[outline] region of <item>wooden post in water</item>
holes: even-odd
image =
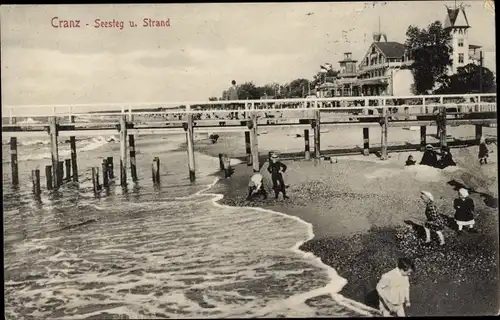
[[[52,170],[52,179],[54,183],[54,188],[56,189],[60,186],[58,180],[58,167],[59,163],[58,146],[58,126],[56,121],[56,117],[49,117],[49,131],[51,142],[51,148]]]
[[[12,185],[14,186],[18,186],[19,182],[18,166],[17,147],[17,138],[15,137],[11,137],[10,140],[10,147],[11,159],[12,179]]]
[[[252,126],[250,130],[251,138],[251,151],[252,157],[253,171],[255,172],[259,172],[260,170],[259,158],[258,143],[258,131],[257,114],[254,110],[253,104],[252,102],[251,120]]]
[[[363,155],[368,156],[369,154],[369,129],[370,128],[366,127],[364,128],[363,129]]]
[[[193,121],[192,114],[188,112],[187,117],[187,127],[185,127],[186,133],[188,160],[189,177],[191,182],[194,182],[196,178],[195,175],[195,158],[194,154],[193,127]],[[190,111],[190,107],[188,104],[186,107],[186,111]]]
[[[220,171],[223,171],[224,169],[224,167],[223,154],[221,153],[218,154],[219,158],[219,161]]]
[[[425,151],[426,143],[426,126],[420,126],[420,151]]]
[[[58,186],[61,186],[64,182],[64,161],[59,161],[58,164],[58,169],[57,167],[58,172],[57,177],[58,175]]]
[[[120,118],[120,180],[121,186],[126,186],[127,184],[126,162],[126,144],[127,136],[126,119],[126,115],[122,115]]]
[[[105,187],[105,188],[109,187],[109,179],[108,166],[107,159],[103,159],[102,161],[102,165],[103,183],[103,187]]]
[[[135,183],[138,179],[137,175],[136,160],[135,143],[135,139],[134,135],[129,135],[129,148],[131,172],[132,178]]]
[[[481,125],[475,125],[475,137],[477,142],[479,143],[480,140],[483,133],[483,126]]]
[[[114,179],[114,170],[113,161],[113,157],[107,157],[108,170],[107,171],[110,179]]]
[[[76,141],[75,136],[70,136],[70,140],[71,158],[72,176],[73,182],[78,182],[78,170],[76,145]],[[70,120],[72,124],[73,123],[75,122],[75,117],[71,116]]]
[[[41,193],[40,180],[40,173],[39,169],[34,169],[36,170],[32,170],[32,174],[33,192],[34,194],[37,198],[40,197]]]
[[[310,160],[310,146],[309,131],[308,129],[304,129],[304,134],[305,152],[305,160]]]
[[[64,162],[66,175],[65,180],[69,182],[70,180],[71,182],[71,159],[65,159],[65,161]]]
[[[387,150],[388,144],[388,140],[387,142],[388,136],[387,130],[388,128],[388,111],[386,106],[385,105],[385,98],[383,101],[383,110],[382,108],[383,116],[381,126],[381,160],[387,160],[388,158]]]
[[[98,191],[99,181],[98,168],[94,167],[92,167],[92,181],[94,194],[96,194]]]
[[[315,117],[314,136],[314,150],[315,158],[319,159],[321,157],[320,144],[320,110],[318,109],[316,110],[315,111]],[[317,102],[316,105],[317,107]]]
[[[160,161],[159,157],[154,157],[152,167],[152,176],[153,184],[156,185],[160,184]]]
[[[47,190],[52,190],[53,188],[53,181],[52,170],[52,166],[48,165],[44,167],[46,168],[45,169],[46,183]]]
[[[247,162],[247,166],[252,166],[252,153],[251,146],[250,131],[245,131],[244,133],[245,139],[245,143]]]

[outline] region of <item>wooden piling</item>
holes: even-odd
[[[126,186],[127,184],[126,163],[126,146],[127,134],[126,121],[126,117],[127,116],[123,115],[120,118],[120,180],[121,186]]]
[[[92,178],[93,190],[95,194],[99,191],[100,187],[99,182],[99,168],[95,167],[92,167]]]
[[[246,154],[247,162],[247,166],[252,166],[252,155],[251,146],[250,131],[246,131],[244,132],[245,142]]]
[[[113,157],[107,157],[108,170],[107,170],[109,177],[109,179],[114,179],[114,172]]]
[[[53,179],[52,170],[52,166],[48,165],[44,167],[46,168],[45,169],[46,183],[47,190],[52,190],[53,188]]]
[[[310,146],[309,131],[308,129],[304,129],[304,134],[305,152],[305,160],[310,160]]]
[[[36,197],[40,197],[41,193],[40,180],[40,170],[38,169],[34,169],[36,170],[32,170],[32,178],[33,188],[33,192]]]
[[[74,182],[78,182],[78,171],[76,147],[76,141],[75,136],[70,136],[70,140],[71,158],[72,175],[72,179]],[[75,122],[75,117],[71,116],[70,120],[72,124],[73,123]]]
[[[109,188],[109,179],[108,166],[107,159],[103,159],[102,162],[102,167],[103,183],[103,187],[107,188],[108,186]]]
[[[152,167],[152,177],[153,183],[154,185],[158,185],[160,182],[160,162],[159,157],[154,157]]]
[[[251,119],[252,125],[250,130],[251,142],[251,149],[252,159],[253,171],[255,172],[259,172],[260,170],[259,158],[258,143],[257,113],[253,110],[251,114]]]
[[[388,158],[387,150],[388,142],[387,140],[388,136],[387,127],[388,129],[388,111],[386,106],[385,105],[385,99],[384,102],[384,106],[382,110],[383,114],[382,120],[381,123],[381,160],[387,160]]]
[[[320,110],[318,109],[319,110],[315,110],[315,117],[314,136],[314,150],[315,158],[319,159],[321,157],[320,146]]]
[[[446,106],[445,108],[444,106],[440,108],[441,119],[440,124],[440,145],[441,149],[447,146],[447,132],[446,125],[447,121],[446,116]]]
[[[366,127],[364,128],[363,129],[363,155],[368,156],[369,154],[369,129],[370,128]]]
[[[420,126],[420,151],[425,151],[426,145],[426,126]]]
[[[475,137],[477,142],[479,143],[480,140],[483,134],[483,126],[481,125],[475,125]]]
[[[64,182],[64,161],[60,161],[59,160],[57,169],[58,171],[57,175],[58,177],[58,186],[61,186]]]
[[[60,186],[58,178],[59,155],[58,154],[58,127],[56,117],[49,117],[49,131],[51,142],[51,148],[52,170],[52,179],[54,183],[54,188],[58,188]]]
[[[194,151],[193,130],[193,121],[192,114],[188,112],[187,117],[187,122],[186,135],[187,145],[188,161],[189,177],[191,182],[195,182],[195,162]],[[187,110],[191,110],[189,106],[187,106]]]
[[[221,153],[218,154],[219,158],[219,161],[220,171],[223,171],[224,169],[224,167],[223,154]]]
[[[65,169],[66,177],[65,175],[65,180],[69,182],[70,180],[71,182],[71,159],[65,159],[64,161]]]
[[[11,137],[10,140],[10,147],[11,159],[12,179],[12,185],[14,186],[18,186],[19,184],[18,162],[17,149],[17,138],[15,137]]]
[[[137,182],[138,178],[137,175],[136,160],[135,143],[135,139],[134,135],[129,135],[129,147],[130,161],[130,165],[131,175],[134,182]]]

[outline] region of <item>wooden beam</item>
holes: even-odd
[[[59,165],[58,144],[58,127],[56,117],[49,117],[49,130],[51,145],[51,149],[52,171],[52,180],[54,184],[55,189],[59,188],[59,182],[58,175],[59,171],[58,167]]]
[[[253,171],[255,172],[259,172],[260,170],[259,160],[258,141],[258,133],[257,114],[255,111],[251,111],[251,116],[252,128],[250,129],[251,139],[251,151],[252,157]]]
[[[122,115],[120,118],[120,180],[121,186],[125,186],[127,185],[126,154],[127,156],[126,152],[127,144],[126,146],[127,138],[126,115]]]
[[[193,125],[193,121],[192,114],[188,112],[187,116],[187,120],[186,137],[187,143],[188,163],[189,177],[191,182],[194,182],[196,180],[195,169],[195,161],[194,148]],[[186,106],[187,110],[189,110],[189,106]]]

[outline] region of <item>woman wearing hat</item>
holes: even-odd
[[[437,155],[432,146],[431,144],[427,145],[421,160],[420,165],[428,165],[426,166],[436,167],[437,163]]]
[[[438,236],[440,241],[440,246],[445,244],[444,236],[442,232],[445,226],[445,222],[443,218],[438,213],[436,205],[435,206],[433,195],[429,192],[425,191],[421,191],[421,198],[426,205],[425,213],[427,220],[424,226],[425,231],[426,235],[426,239],[425,243],[427,244],[431,242],[431,230],[435,232]]]
[[[454,200],[455,217],[459,233],[461,232],[464,226],[468,226],[468,230],[471,232],[475,232],[477,231],[473,228],[475,223],[474,218],[474,201],[469,197],[469,193],[465,188],[461,188],[458,192],[460,196]]]
[[[268,167],[268,171],[271,175],[273,185],[273,189],[275,193],[275,199],[278,199],[279,192],[281,191],[284,199],[290,198],[286,194],[286,188],[283,179],[282,173],[287,170],[287,166],[279,161],[279,156],[275,153],[271,155],[271,160]]]

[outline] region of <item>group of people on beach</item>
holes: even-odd
[[[275,199],[278,199],[280,193],[282,193],[284,199],[289,199],[286,193],[286,186],[283,177],[283,173],[287,171],[287,166],[279,160],[279,156],[275,153],[270,153],[269,165],[267,169],[271,177]],[[253,196],[261,194],[263,195],[264,199],[267,199],[267,192],[264,187],[262,174],[258,173],[254,173],[250,179],[248,186],[248,193],[247,200],[251,200]]]

